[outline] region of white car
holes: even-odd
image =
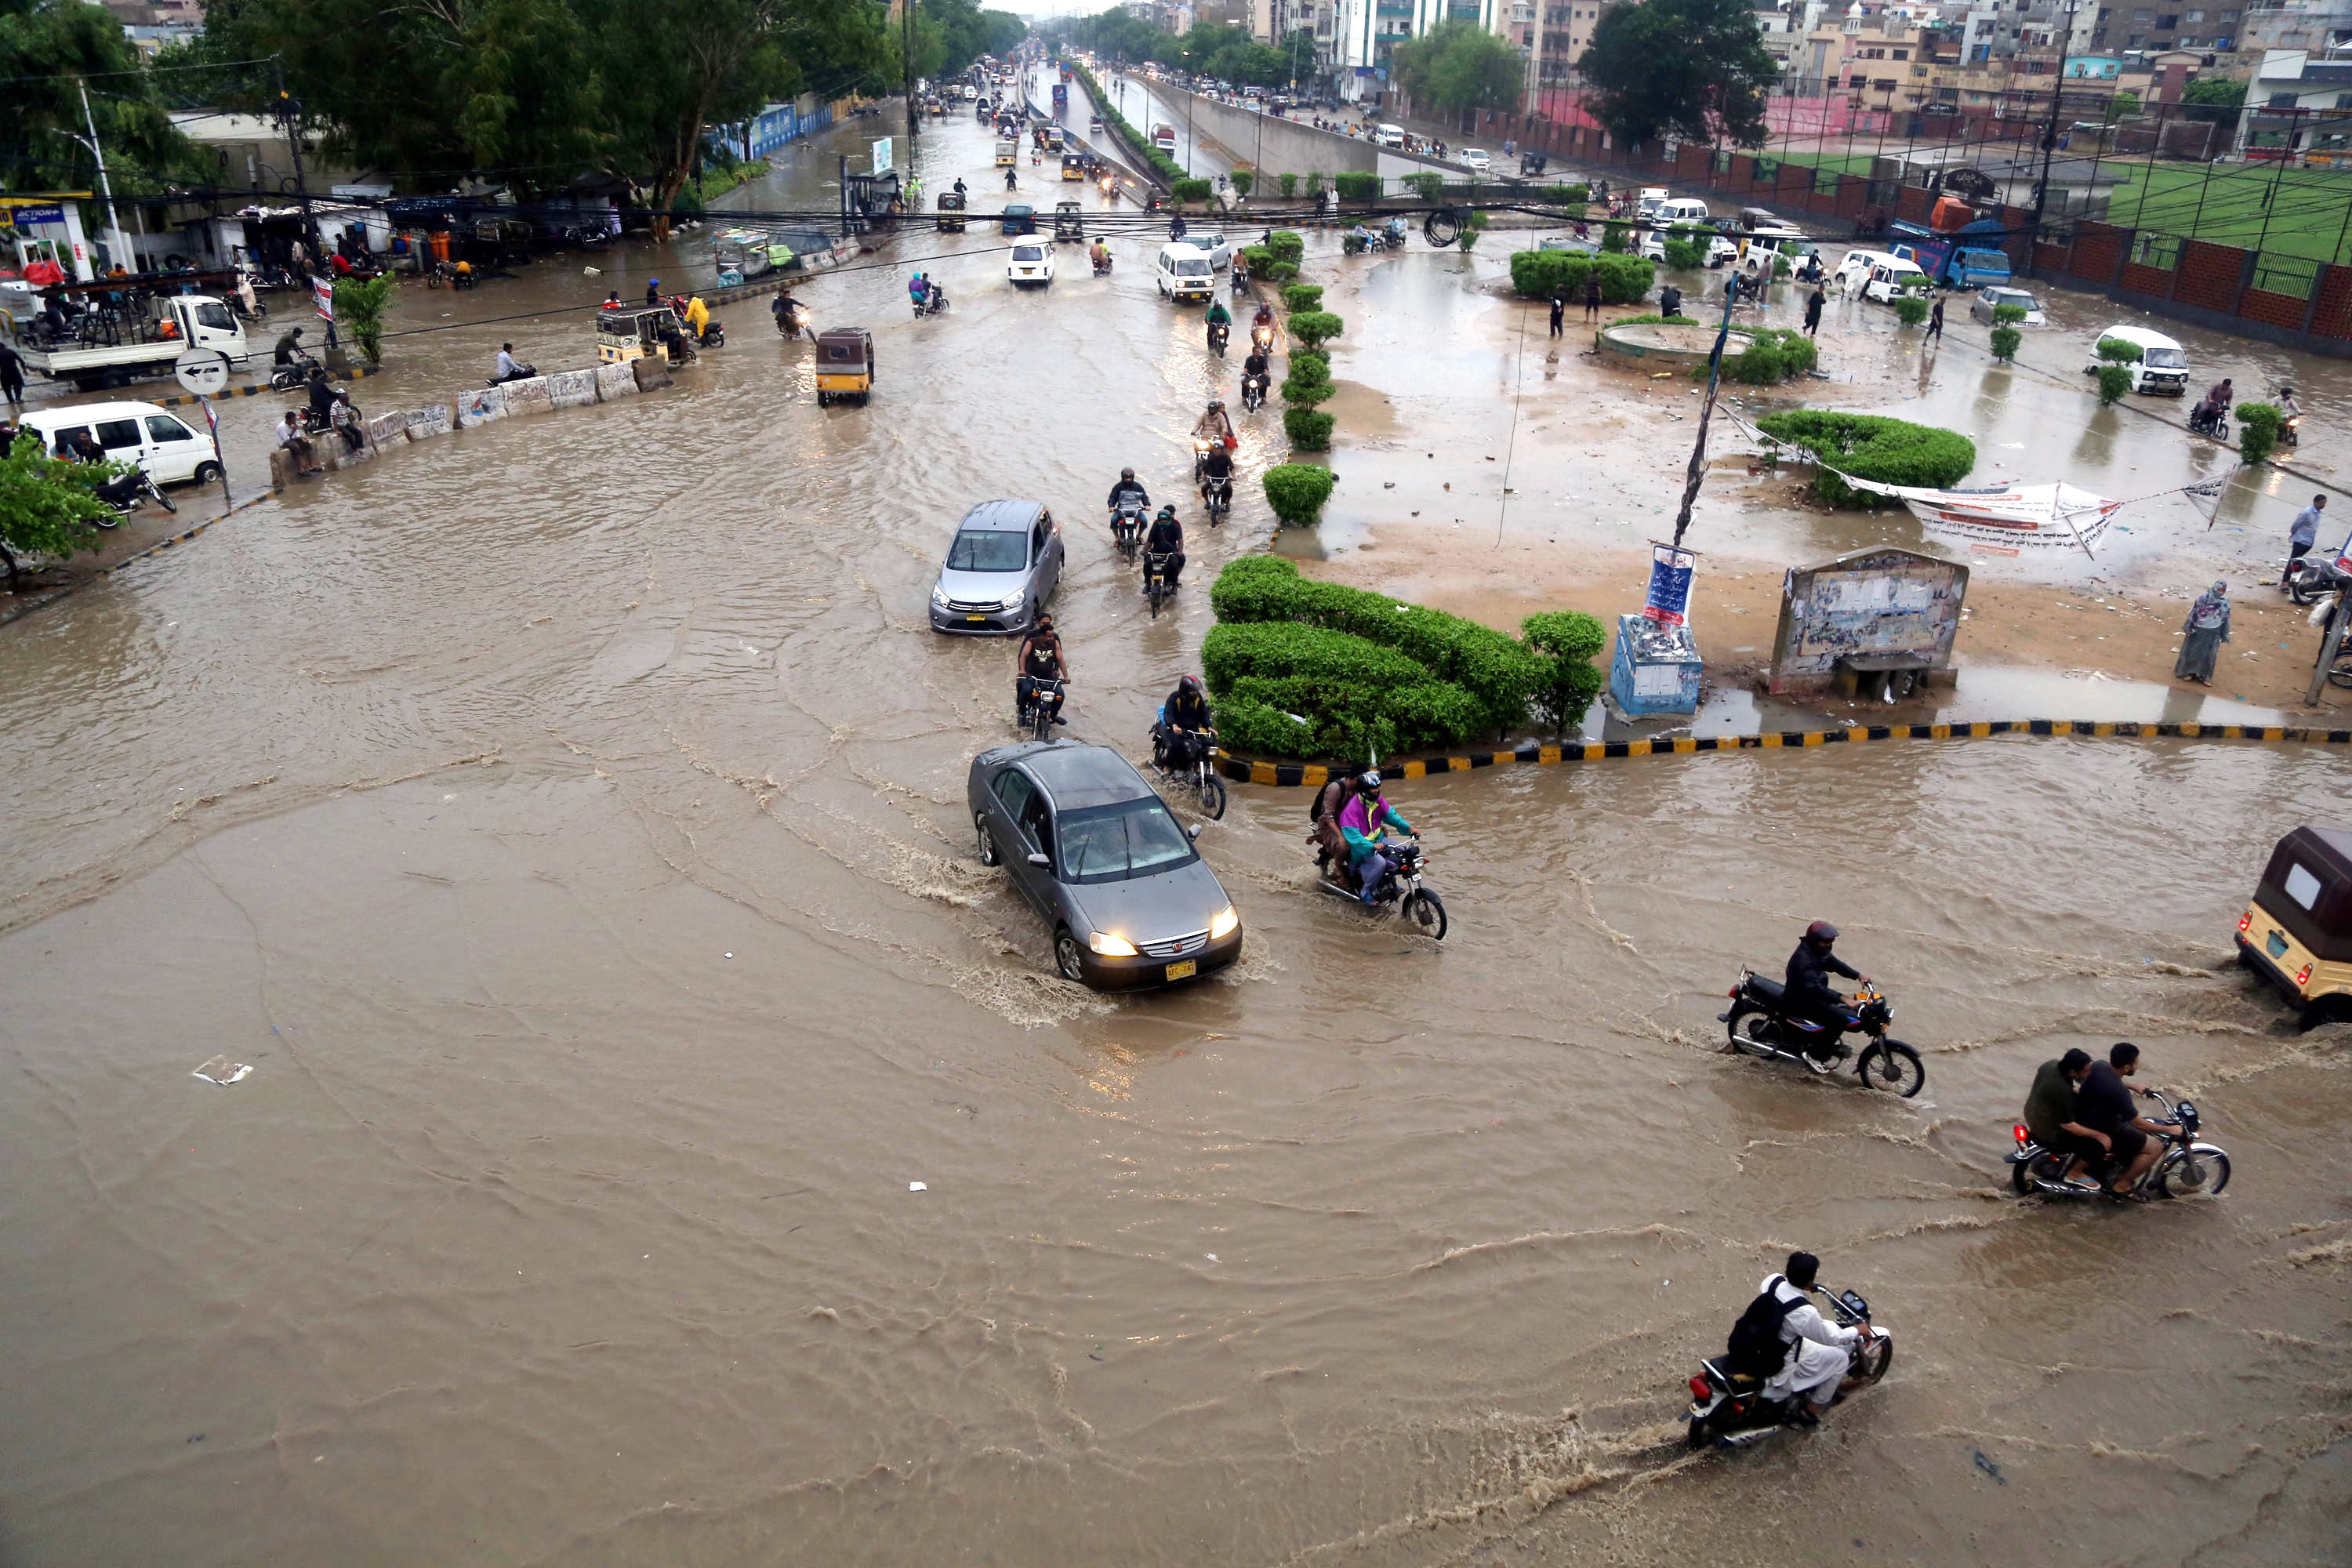
[[[1676,232],[1690,243],[1704,245],[1703,265],[1717,268],[1738,255],[1736,242],[1719,234],[1693,229],[1678,231],[1652,230],[1644,233],[1638,254],[1644,258],[1660,263],[1664,261],[1664,241],[1668,232]]]
[[[118,401],[43,408],[25,415],[22,427],[37,434],[47,450],[54,453],[61,437],[88,431],[110,460],[136,465],[160,486],[183,482],[209,483],[220,476],[212,440],[158,405],[147,402]]]
[[[1458,150],[1454,161],[1475,172],[1484,174],[1489,170],[1491,163],[1490,156],[1485,150],[1474,147]]]
[[[1054,277],[1052,247],[1038,239],[1025,238],[1014,244],[1005,274],[1014,287],[1049,286]]]

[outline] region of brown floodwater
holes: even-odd
[[[1111,1001],[1055,979],[1039,923],[972,852],[961,789],[973,752],[1009,739],[1010,648],[930,634],[924,599],[956,517],[992,495],[1045,499],[1068,531],[1073,734],[1141,756],[1151,708],[1196,658],[1213,571],[1272,536],[1254,484],[1156,622],[1109,552],[1095,505],[1122,461],[1179,495],[1192,416],[1236,371],[1202,363],[1196,318],[1162,306],[1131,242],[1114,277],[1010,293],[995,235],[930,240],[955,310],[912,322],[894,265],[813,284],[821,321],[873,326],[882,373],[871,407],[814,407],[805,348],[737,306],[734,342],[660,395],[455,435],[289,495],[0,631],[0,766],[13,820],[0,860],[6,1191],[0,1219],[0,1553],[12,1563],[1361,1563],[1850,1561],[2340,1562],[2352,1458],[2347,1032],[2300,1035],[2227,963],[2237,911],[2281,832],[2341,816],[2352,769],[2321,749],[2063,739],[1722,754],[1452,775],[1400,787],[1454,921],[1442,946],[1357,916],[1312,890],[1302,793],[1245,788],[1199,841],[1245,921],[1244,962],[1191,989]],[[2195,1095],[2236,1173],[2221,1200],[2117,1211],[2015,1201],[2000,1156],[2036,1064],[2126,1037],[2145,1047],[2144,1081]],[[1685,1377],[1791,1247],[1872,1300],[1897,1339],[1894,1376],[1811,1434],[1731,1458],[1680,1452]],[[1721,1056],[1717,1010],[1743,961],[1774,971],[1813,916],[1888,990],[1930,1080],[1908,1103]],[[411,291],[395,359],[377,404],[476,380],[499,340],[545,365],[585,359],[584,302],[699,264],[697,237],[453,296]],[[1376,340],[1339,373],[1398,399],[1475,393],[1458,360],[1401,382]],[[924,143],[926,177],[986,187],[986,142],[967,119]],[[816,146],[743,200],[806,205],[835,165]],[[1670,486],[1680,456],[1611,445],[1630,485]],[[1343,487],[1412,457],[1340,449]],[[190,1076],[215,1054],[256,1069],[227,1089]],[[1270,460],[1271,410],[1247,425],[1245,475]]]

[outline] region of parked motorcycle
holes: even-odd
[[[1065,700],[1066,683],[1061,677],[1032,681],[1027,696],[1017,697],[1016,729],[1031,733],[1036,741],[1047,741],[1059,717]]]
[[[2338,572],[2330,562],[2309,553],[2289,563],[2283,574],[2283,585],[2295,605],[2311,605],[2328,595],[2341,593],[2352,584],[2352,579]]]
[[[1841,1039],[1846,1029],[1783,1012],[1784,987],[1745,968],[1728,994],[1733,1005],[1717,1018],[1726,1024],[1733,1052],[1798,1063],[1825,1075],[1840,1069],[1850,1054]],[[1872,1037],[1871,1042],[1853,1059],[1853,1070],[1867,1085],[1911,1099],[1925,1086],[1924,1067],[1917,1050],[1885,1035],[1893,1011],[1883,994],[1865,984],[1850,999],[1857,1018],[1850,1026]]]
[[[1387,841],[1381,848],[1395,863],[1375,896],[1375,905],[1397,904],[1397,912],[1420,933],[1442,942],[1449,926],[1446,912],[1437,893],[1423,884],[1426,856],[1416,837]],[[1318,851],[1318,885],[1326,893],[1363,907],[1344,866],[1335,867],[1327,852]]]
[[[1225,353],[1230,333],[1229,326],[1223,322],[1211,322],[1207,329],[1207,341],[1210,351],[1221,356]]]
[[[2185,1099],[2175,1104],[2155,1089],[2136,1091],[2164,1107],[2164,1115],[2157,1120],[2177,1122],[2179,1131],[2161,1139],[2168,1147],[2132,1186],[2131,1192],[2167,1198],[2218,1195],[2228,1184],[2231,1169],[2229,1155],[2217,1146],[2198,1141],[2200,1119],[2194,1103]],[[2042,1149],[2022,1123],[2012,1127],[2017,1148],[2007,1157],[2014,1192],[2068,1199],[2087,1199],[2103,1195],[2098,1192],[2067,1184],[2063,1179],[2072,1156]]]
[[[1173,564],[1173,553],[1169,552],[1149,552],[1144,554],[1143,590],[1150,603],[1152,616],[1156,619],[1162,603],[1177,590],[1171,574]]]
[[[103,530],[117,526],[121,516],[126,516],[139,510],[151,500],[160,505],[168,512],[176,512],[176,505],[144,470],[136,470],[111,478],[95,487],[92,493],[113,509],[117,514],[116,519],[97,521],[96,525]]]
[[[1146,527],[1145,509],[1149,503],[1145,500],[1129,497],[1123,499],[1112,511],[1109,520],[1116,548],[1124,558],[1132,562]]]
[[[1211,527],[1220,526],[1232,505],[1232,481],[1230,476],[1208,476],[1202,482],[1201,489]]]
[[[1693,1401],[1688,1414],[1687,1440],[1693,1449],[1715,1444],[1728,1447],[1746,1447],[1798,1422],[1797,1401],[1767,1398],[1762,1390],[1769,1379],[1732,1371],[1727,1355],[1702,1360],[1699,1372],[1687,1380]],[[1852,1349],[1849,1376],[1876,1382],[1891,1368],[1893,1354],[1890,1331],[1871,1322],[1869,1303],[1852,1289],[1832,1293],[1816,1285],[1811,1291],[1824,1302],[1827,1316],[1839,1326],[1862,1331]]]

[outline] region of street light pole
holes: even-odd
[[[2032,276],[2033,258],[2045,211],[2053,159],[2058,140],[2058,121],[2061,111],[2063,75],[2074,16],[2079,7],[2079,0],[2071,0],[2065,10],[2065,30],[2059,46],[2049,118],[2041,142],[2043,156],[2041,173],[2037,182],[2027,247],[2027,270]]]
[[[77,82],[89,132],[88,145],[94,159],[106,206],[110,237],[110,249],[121,252],[129,250],[127,238],[121,230],[111,195],[109,177],[88,97],[86,83]],[[124,255],[117,254],[115,264],[135,272],[138,268],[127,266]]]
[[[911,153],[913,142],[919,134],[919,107],[914,87],[912,23],[916,0],[902,0],[902,81],[907,101],[908,136]]]

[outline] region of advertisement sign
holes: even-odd
[[[1644,618],[1666,626],[1686,626],[1691,581],[1696,561],[1696,553],[1663,544],[1654,544],[1653,564],[1647,597],[1642,613]]]
[[[878,175],[890,172],[893,159],[893,140],[887,137],[876,140],[872,145],[872,174]]]
[[[36,224],[61,224],[63,220],[63,208],[58,205],[44,205],[8,204],[0,205],[0,223],[25,226]]]
[[[317,314],[320,318],[331,321],[334,317],[331,283],[323,278],[312,277],[311,283]]]

